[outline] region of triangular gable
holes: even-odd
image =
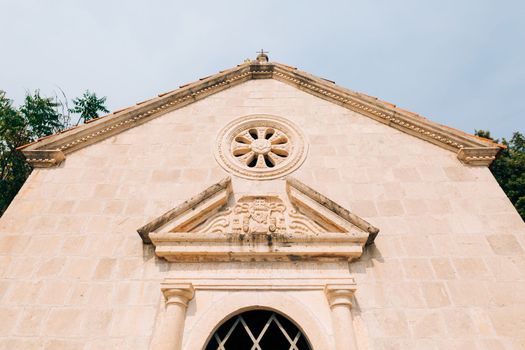
[[[287,199],[277,195],[244,195],[233,202],[231,179],[226,178],[137,230],[144,242],[154,244],[156,255],[171,261],[196,261],[295,260],[340,259],[351,260],[359,258],[365,245],[372,243],[379,230],[334,202],[295,179],[290,178],[286,180]]]
[[[430,121],[418,115],[399,108],[387,102],[337,86],[333,82],[317,77],[283,64],[267,61],[265,57],[259,56],[257,60],[247,62],[236,67],[181,87],[176,90],[162,94],[157,97],[91,122],[42,139],[34,143],[21,147],[29,163],[35,167],[49,167],[58,165],[70,153],[153,119],[166,113],[180,108],[213,94],[253,79],[275,79],[306,92],[354,111],[409,134],[454,152],[463,163],[474,165],[490,165],[500,148],[493,142]]]

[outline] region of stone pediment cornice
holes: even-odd
[[[209,77],[204,78],[173,91],[162,94],[157,97],[82,125],[45,138],[21,148],[29,163],[35,167],[49,167],[59,165],[70,153],[153,119],[166,113],[183,107],[213,94],[253,79],[275,79],[318,97],[337,104],[409,134],[456,153],[459,160],[466,164],[475,165],[490,165],[500,148],[497,144],[430,121],[422,117],[375,98],[343,88],[330,81],[317,77],[283,64],[267,62],[251,61]]]
[[[286,179],[286,199],[279,195],[244,195],[239,198],[232,196],[231,178],[226,178],[157,218],[137,230],[144,243],[155,245],[155,254],[169,261],[249,261],[330,260],[352,260],[360,257],[365,246],[372,243],[380,230],[294,178]]]

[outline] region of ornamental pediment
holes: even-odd
[[[364,245],[372,243],[379,230],[322,195],[296,180],[290,178],[286,180],[286,195],[243,195],[237,198],[233,194],[231,182],[228,177],[137,230],[145,243],[152,243],[155,247],[156,255],[170,261],[247,261],[270,260],[351,260],[361,257]]]

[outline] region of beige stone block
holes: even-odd
[[[505,337],[522,338],[525,327],[525,304],[517,305],[495,308],[488,311],[490,318],[497,335]]]
[[[407,320],[410,327],[412,331],[413,337],[418,338],[433,338],[443,336],[445,333],[445,326],[442,317],[440,313],[436,311],[428,311],[414,311],[406,312]]]
[[[65,239],[61,249],[61,252],[65,254],[66,255],[80,255],[83,253],[87,238],[85,235],[75,235],[73,236],[69,236]]]
[[[394,176],[395,179],[400,182],[417,182],[421,181],[421,178],[416,168],[395,168],[393,169],[392,169]]]
[[[5,295],[6,295],[9,289],[10,285],[10,281],[6,280],[0,280],[0,301],[1,303],[4,296]]]
[[[32,236],[31,240],[27,249],[30,251],[32,256],[40,256],[51,257],[55,255],[58,251],[62,243],[62,235],[46,235],[44,236]]]
[[[97,283],[91,285],[88,295],[88,305],[96,307],[110,307],[112,304],[113,293],[114,287],[112,283]]]
[[[13,338],[1,339],[0,337],[0,349],[4,350],[19,349],[43,349],[43,340],[35,338]]]
[[[409,259],[402,259],[402,263],[403,267],[405,273],[404,274],[407,279],[412,279],[423,280],[434,279],[432,268],[428,260],[423,258],[420,259],[416,258],[411,258]]]
[[[434,258],[430,259],[435,275],[439,279],[451,280],[457,278],[456,273],[451,263],[449,258]]]
[[[484,235],[478,234],[454,234],[454,240],[456,244],[456,248],[457,254],[463,257],[468,256],[488,256],[492,255],[492,251],[485,238]]]
[[[406,256],[425,256],[425,257],[434,255],[434,246],[430,236],[419,234],[405,234],[403,238],[403,245]]]
[[[491,301],[498,306],[508,306],[525,304],[525,282],[521,281],[515,281],[513,282],[498,282],[490,284],[489,289],[491,297]]]
[[[454,267],[461,279],[465,280],[472,279],[480,280],[481,279],[486,279],[490,277],[489,272],[482,258],[454,258],[452,260]]]
[[[75,203],[75,201],[71,200],[57,200],[52,202],[48,210],[46,211],[50,214],[69,214],[71,213]]]
[[[115,216],[108,216],[104,215],[104,216],[99,215],[90,217],[85,228],[85,230],[90,236],[94,234],[105,234],[112,231],[112,226],[114,222]]]
[[[84,282],[82,283],[70,283],[70,287],[71,293],[68,299],[67,305],[73,305],[78,306],[87,304],[89,300],[89,292],[91,288],[91,283]]]
[[[143,263],[142,258],[120,258],[117,263],[117,269],[116,276],[120,279],[124,279],[137,278],[141,277],[142,271],[142,267]]]
[[[86,345],[86,349],[92,350],[107,349],[127,349],[133,346],[133,342],[128,346],[125,338],[114,338],[105,337],[97,339],[90,339]]]
[[[512,342],[512,347],[510,347],[514,350],[524,350],[525,348],[525,336],[524,338],[516,339],[515,338]]]
[[[110,332],[110,329],[112,317],[112,309],[91,309],[85,313],[85,317],[82,328],[83,328],[83,333],[89,335],[89,337],[93,337],[108,336]]]
[[[398,236],[382,235],[381,237],[377,237],[374,244],[365,249],[365,254],[370,251],[377,252],[373,256],[377,258],[381,257],[386,258],[393,258],[397,257],[403,248],[402,242],[402,238]]]
[[[92,274],[94,267],[91,258],[72,257],[68,257],[63,270],[62,275],[63,277],[77,279],[88,279]]]
[[[116,184],[98,184],[95,186],[94,193],[94,197],[100,200],[101,199],[107,199],[107,198],[111,199],[115,197],[118,189],[118,185]]]
[[[471,317],[467,309],[456,308],[456,309],[447,311],[443,313],[444,320],[448,331],[449,337],[456,338],[472,338],[476,336],[476,331]]]
[[[361,200],[357,201],[351,201],[350,204],[350,210],[354,213],[362,217],[368,217],[366,218],[378,216],[377,215],[377,210],[373,201],[365,200]]]
[[[147,203],[143,201],[131,201],[127,203],[126,208],[124,212],[125,215],[129,216],[133,216],[144,215]]]
[[[62,216],[59,220],[56,230],[57,232],[61,232],[63,234],[80,234],[84,232],[85,225],[87,221],[87,217],[81,216],[68,216],[64,217]]]
[[[181,178],[182,182],[195,183],[202,183],[208,179],[209,171],[208,169],[204,168],[200,169],[184,169],[181,175]]]
[[[66,301],[70,293],[70,285],[68,282],[53,280],[44,282],[38,298],[38,304],[47,305],[63,305]]]
[[[21,314],[14,334],[18,336],[35,336],[40,334],[40,331],[49,312],[49,309],[45,308],[39,308],[32,307],[28,308],[25,308]]]
[[[113,309],[113,320],[110,333],[111,336],[120,337],[129,337],[145,335],[150,336],[153,328],[155,312],[156,307],[127,307],[124,309]]]
[[[90,199],[88,200],[83,200],[77,201],[77,203],[74,210],[75,214],[100,214],[102,211],[103,206],[103,202],[99,199]]]
[[[425,305],[425,303],[418,283],[414,282],[403,282],[401,283],[389,283],[384,287],[386,299],[385,304],[381,307],[409,308],[412,309],[419,308],[423,308]]]
[[[431,198],[433,199],[426,200],[426,206],[428,210],[428,212],[437,215],[449,214],[452,212],[452,208],[449,200],[444,198]]]
[[[10,259],[10,262],[5,272],[4,276],[8,278],[18,278],[21,276],[31,276],[41,258],[21,257],[14,257]]]
[[[109,200],[111,201],[106,201],[103,208],[103,213],[107,215],[118,215],[122,214],[124,209],[126,205],[126,201],[122,200]]]
[[[494,256],[490,257],[485,258],[486,263],[494,278],[498,281],[510,281],[521,280],[525,279],[525,256]]]
[[[481,306],[485,307],[490,305],[490,295],[487,284],[475,281],[447,281],[446,283],[450,298],[456,307],[466,307]]]
[[[64,265],[65,258],[61,257],[56,257],[58,258],[53,258],[48,260],[41,263],[36,272],[36,277],[40,278],[53,277],[59,275]]]
[[[406,195],[404,188],[401,186],[396,182],[390,182],[386,183],[382,183],[381,186],[382,187],[378,199],[381,200],[399,200],[403,199]]]
[[[29,236],[13,235],[0,235],[0,254],[8,254],[13,255],[23,253],[28,244],[30,238]]]
[[[445,181],[448,179],[445,173],[441,167],[433,165],[426,164],[423,166],[419,166],[418,165],[417,170],[424,182],[440,182]]]
[[[504,344],[504,342],[498,339],[481,339],[478,341],[480,345],[480,349],[487,350],[505,350],[509,348]]]
[[[524,250],[518,242],[515,235],[507,234],[494,234],[492,235],[487,235],[486,238],[494,253],[498,255],[511,255],[524,254]]]
[[[455,167],[444,167],[443,169],[446,175],[450,180],[455,182],[474,181],[475,179],[474,175],[467,168],[463,166],[457,166]]]
[[[90,244],[86,248],[84,255],[95,257],[109,257],[114,256],[116,251],[122,243],[123,237],[113,234],[119,231],[111,231],[111,234],[101,234],[93,235]],[[128,221],[125,218],[124,221]]]
[[[335,183],[341,182],[341,177],[339,171],[336,169],[314,169],[313,171],[314,177],[318,182]]]
[[[381,310],[374,310],[374,317],[375,325],[371,326],[376,328],[375,332],[384,337],[408,337],[410,333],[408,324],[407,319],[404,313],[405,312],[386,309]]]
[[[44,332],[47,336],[56,337],[68,337],[75,336],[81,333],[80,321],[85,310],[77,308],[62,308],[58,309],[52,309],[45,323]]]
[[[380,201],[377,201],[376,204],[379,214],[379,215],[386,216],[400,216],[404,214],[404,210],[402,205],[400,201],[396,200],[384,200]]]
[[[9,290],[9,294],[7,294],[5,298],[8,304],[15,304],[22,305],[31,304],[35,301],[37,296],[41,289],[42,283],[41,281],[37,282],[31,281],[11,281],[11,287]]]
[[[423,215],[427,213],[428,211],[426,204],[426,200],[422,199],[413,199],[407,198],[402,201],[403,206],[405,211],[407,215]]]
[[[86,168],[82,170],[78,169],[80,170],[76,173],[82,173],[81,176],[77,176],[76,179],[80,178],[81,181],[86,184],[94,184],[107,183],[109,179],[109,173],[96,168]],[[81,175],[79,174],[74,174],[77,175]]]
[[[1,306],[0,309],[0,315],[3,315],[0,318],[0,334],[4,335],[8,335],[11,333],[15,326],[19,317],[20,317],[21,309],[19,308],[9,308]]]
[[[439,308],[449,306],[450,302],[448,294],[445,287],[444,283],[438,282],[432,282],[428,283],[422,283],[421,286],[422,292],[426,302],[426,305],[430,308]]]
[[[370,262],[372,262],[372,269],[374,276],[377,280],[398,280],[399,276],[403,276],[403,269],[401,266],[401,261],[398,259],[385,259],[382,261],[374,259]]]
[[[151,176],[151,181],[154,182],[173,182],[178,181],[179,178],[181,174],[181,170],[177,169],[154,169]]]
[[[46,342],[44,350],[84,350],[85,348],[85,343],[83,340],[67,339],[53,339]]]
[[[479,308],[475,308],[470,310],[470,311],[475,328],[481,337],[490,337],[495,336],[495,334],[492,323],[486,309]]]
[[[94,279],[100,280],[104,280],[111,279],[116,268],[116,266],[117,260],[113,258],[101,258],[98,262],[95,269],[93,276]]]

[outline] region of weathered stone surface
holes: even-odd
[[[358,344],[368,344],[370,349],[521,349],[525,343],[523,331],[525,268],[525,225],[486,168],[465,166],[449,151],[279,81],[261,79],[239,84],[67,155],[61,166],[35,169],[0,222],[0,349],[93,349],[120,348],[147,349],[165,309],[159,284],[166,278],[213,280],[219,278],[277,280],[287,278],[326,280],[330,278],[354,278],[356,290],[351,309]],[[262,113],[287,118],[301,129],[310,147],[304,163],[290,175],[382,231],[356,262],[314,262],[170,263],[155,256],[153,248],[144,244],[135,230],[229,175],[215,160],[213,152],[218,131],[237,117]],[[240,293],[224,290],[198,290],[188,306],[184,337],[202,345],[213,328],[237,308],[257,305],[276,308],[294,315],[309,337],[331,348],[334,343],[331,312],[323,289],[287,292],[247,291]],[[283,179],[256,181],[232,177],[235,199],[251,195],[287,196]],[[213,313],[214,317],[204,328],[194,327]]]

